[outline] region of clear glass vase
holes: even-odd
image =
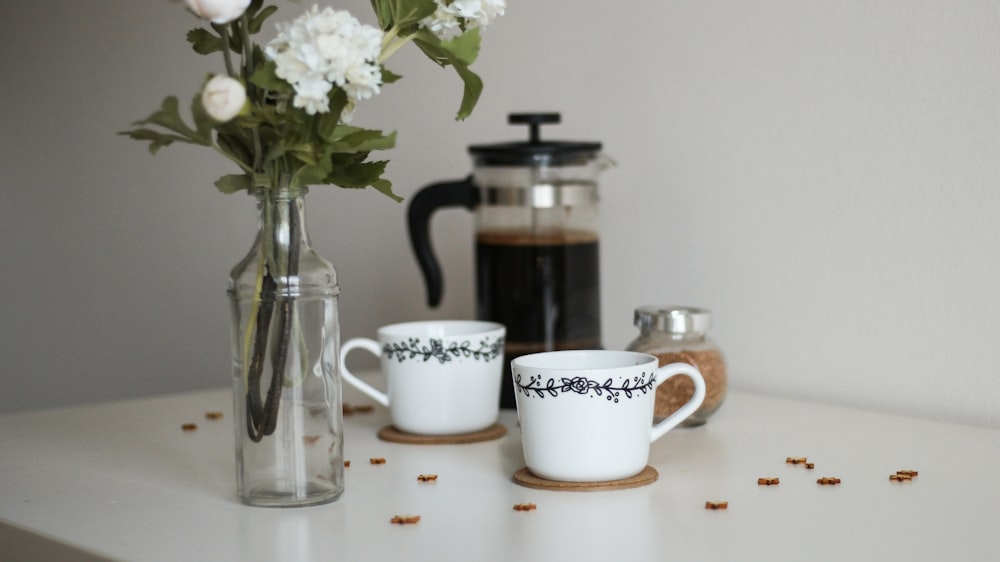
[[[248,505],[282,507],[305,506],[335,501],[343,492],[344,484],[341,380],[338,362],[339,347],[338,286],[335,268],[311,248],[305,226],[305,189],[271,189],[257,192],[259,224],[257,235],[249,254],[232,269],[229,282],[232,317],[232,345],[237,489],[241,500]]]

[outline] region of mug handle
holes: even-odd
[[[360,348],[373,354],[377,357],[381,357],[381,349],[379,343],[373,340],[366,338],[353,338],[344,343],[341,348],[339,362],[342,375],[347,382],[382,405],[388,407],[389,403],[388,396],[357,377],[348,370],[345,360],[348,353],[355,348]]]
[[[694,382],[695,390],[691,399],[683,406],[666,418],[653,426],[650,431],[650,442],[655,441],[682,422],[697,410],[703,403],[706,393],[705,381],[699,370],[693,366],[686,363],[672,363],[656,369],[657,382],[654,389],[667,380],[675,376],[687,376]]]

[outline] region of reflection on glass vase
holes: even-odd
[[[241,500],[248,505],[282,507],[304,506],[330,502],[342,495],[344,484],[341,381],[338,362],[339,349],[338,286],[335,268],[311,248],[305,226],[304,199],[305,189],[278,188],[256,192],[259,223],[256,239],[248,255],[231,270],[228,292],[232,311],[232,353],[237,490]]]

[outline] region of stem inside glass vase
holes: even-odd
[[[262,196],[264,224],[260,261],[258,309],[248,334],[252,334],[252,349],[247,366],[247,434],[252,441],[259,442],[264,436],[273,434],[277,424],[280,399],[286,375],[285,371],[291,337],[294,308],[293,280],[298,276],[300,237],[299,213],[290,207],[297,202],[284,189],[277,197]],[[264,399],[261,395],[261,380],[263,375],[272,317],[276,305],[278,310],[278,334],[272,345],[271,363],[272,377]],[[286,280],[280,288],[275,279],[276,275]]]

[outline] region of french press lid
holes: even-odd
[[[468,150],[472,157],[476,166],[562,166],[583,165],[595,158],[602,147],[601,142],[553,141],[541,139],[540,129],[542,124],[558,124],[561,120],[560,113],[513,113],[508,115],[508,123],[513,124],[526,124],[529,128],[529,138],[527,142],[512,142],[470,146]]]

